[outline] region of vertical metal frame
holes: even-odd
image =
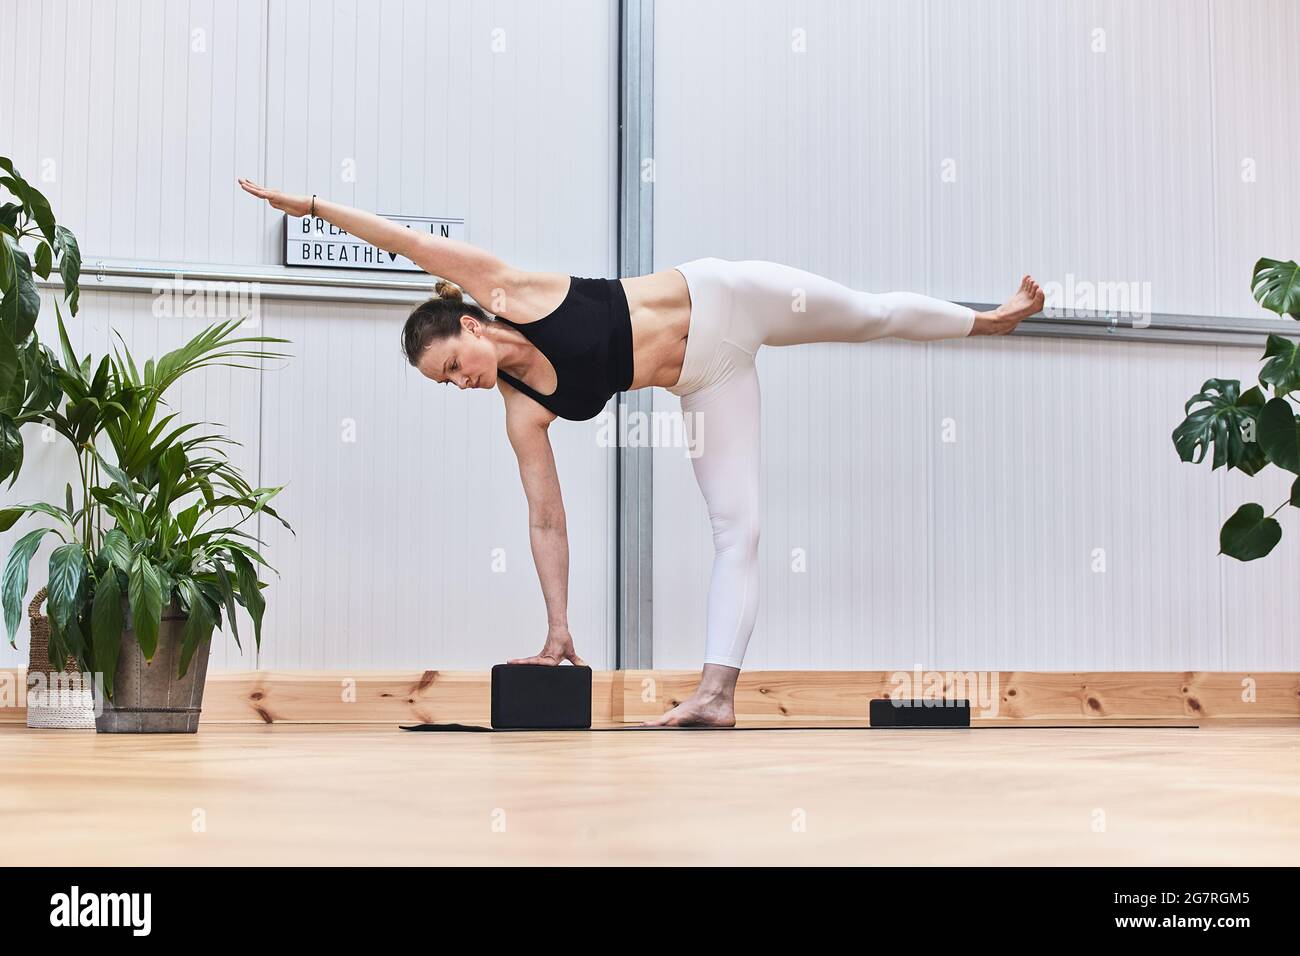
[[[647,167],[653,156],[653,0],[619,0],[618,268],[620,277],[639,276],[653,272],[653,175]],[[623,447],[621,441],[617,450],[616,614],[617,638],[615,666],[620,669],[653,667],[652,595],[652,447]],[[618,394],[619,435],[628,414],[652,412],[653,396],[650,388]]]

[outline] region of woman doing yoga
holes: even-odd
[[[439,278],[438,296],[417,307],[405,323],[401,341],[408,361],[429,379],[461,388],[498,389],[504,398],[507,430],[528,502],[531,546],[548,613],[548,634],[540,654],[511,663],[581,664],[567,622],[568,547],[564,508],[547,428],[555,418],[590,420],[616,392],[658,385],[680,397],[682,411],[701,437],[691,453],[695,475],[708,507],[716,548],[708,599],[703,673],[695,693],[655,721],[653,725],[733,726],[734,689],[758,609],[760,387],[754,360],[760,347],[826,342],[863,342],[886,337],[925,341],[1007,333],[1043,306],[1043,292],[1028,275],[1007,303],[987,313],[910,292],[871,293],[855,291],[829,279],[775,262],[700,258],[650,275],[616,280],[520,270],[474,245],[419,233],[366,212],[307,196],[288,195],[240,179],[242,188],[292,216],[312,214],[386,251],[400,254]],[[461,288],[490,311],[461,300]]]

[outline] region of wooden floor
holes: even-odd
[[[1032,729],[520,734],[408,734],[388,726],[210,725],[194,736],[134,737],[0,727],[0,864],[690,864],[694,863],[1029,864],[1293,864],[1300,839],[1300,726],[1235,723],[1198,729]]]

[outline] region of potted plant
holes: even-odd
[[[60,315],[58,319],[63,361],[54,365],[66,406],[50,414],[53,427],[76,448],[80,481],[79,504],[69,483],[63,504],[40,502],[0,510],[0,529],[11,525],[25,514],[43,514],[56,520],[54,526],[35,529],[16,541],[3,569],[3,607],[11,644],[27,588],[30,559],[47,533],[61,540],[49,557],[48,600],[50,660],[69,655],[102,686],[95,723],[100,732],[196,732],[208,656],[199,652],[226,618],[238,643],[236,605],[247,608],[259,647],[264,603],[256,566],[268,566],[256,548],[261,541],[240,526],[261,513],[287,524],[268,504],[283,487],[252,488],[222,453],[221,445],[238,443],[219,434],[192,434],[202,422],[172,426],[176,414],[163,414],[165,391],[182,376],[212,365],[257,368],[246,363],[284,355],[260,346],[287,340],[263,336],[237,336],[241,318],[215,324],[175,351],[145,363],[142,373],[125,344],[94,366],[91,358],[76,359]],[[99,445],[102,438],[110,445],[113,461]]]
[[[1259,503],[1245,503],[1225,522],[1220,533],[1220,552],[1244,562],[1266,556],[1279,542],[1283,530],[1274,515],[1288,504],[1300,509],[1300,419],[1293,404],[1300,389],[1300,349],[1294,340],[1270,333],[1267,340],[1257,384],[1243,392],[1239,380],[1209,379],[1185,405],[1186,419],[1172,432],[1173,443],[1183,461],[1199,463],[1213,447],[1213,470],[1226,465],[1253,477],[1271,464],[1298,477],[1292,482],[1289,496],[1268,515]],[[1261,257],[1253,270],[1252,291],[1258,303],[1277,314],[1300,320],[1300,265]]]

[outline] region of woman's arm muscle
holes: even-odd
[[[466,242],[438,237],[417,231],[367,211],[329,201],[317,196],[315,200],[315,214],[346,232],[389,252],[404,256],[430,274],[451,280],[462,287],[478,303],[490,312],[494,311],[492,300],[504,301],[516,295],[521,275],[494,254]],[[247,180],[240,180],[241,187],[251,194],[265,200],[274,208],[296,216],[306,215],[311,211],[312,197],[285,193],[264,187]]]
[[[521,481],[528,501],[530,542],[548,613],[548,626],[567,629],[568,546],[566,518],[556,465],[547,429],[556,416],[506,384],[502,389],[506,399],[507,433],[518,462]]]
[[[502,260],[492,253],[466,242],[435,236],[408,228],[378,215],[317,198],[316,215],[384,250],[405,256],[426,272],[436,276],[449,279],[460,286],[478,303],[491,312],[491,298],[508,294],[513,270]]]

